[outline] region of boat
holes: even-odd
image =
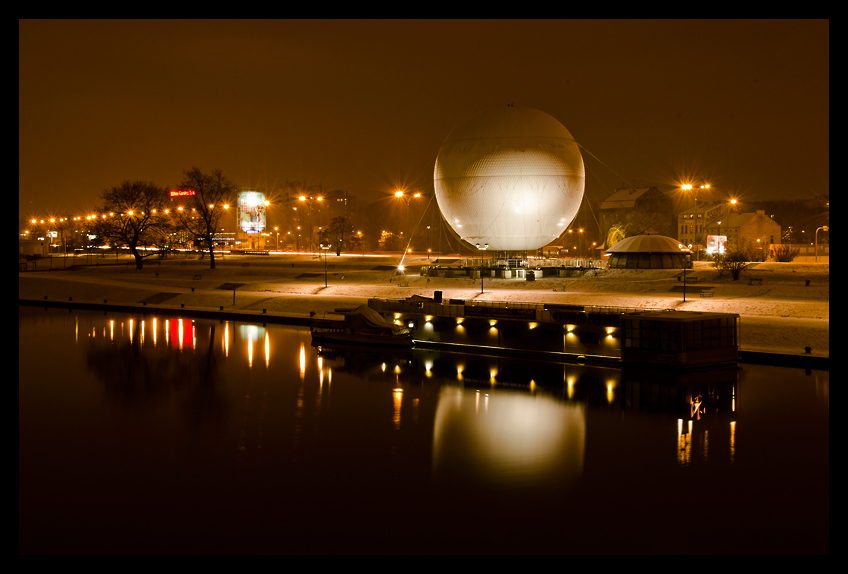
[[[337,327],[311,327],[313,345],[341,344],[380,346],[401,347],[411,347],[413,343],[412,334],[408,328],[388,322],[377,312],[364,304],[344,313],[344,325]]]

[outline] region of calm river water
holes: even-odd
[[[829,551],[829,372],[752,365],[685,375],[420,351],[393,354],[312,348],[308,329],[247,323],[19,307],[19,548],[22,553],[825,553]]]

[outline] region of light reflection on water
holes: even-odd
[[[437,481],[495,488],[509,487],[536,488],[556,485],[564,488],[582,474],[586,426],[584,405],[564,403],[551,397],[492,389],[487,392],[453,386],[443,386],[439,394],[433,434],[433,476]]]
[[[602,368],[434,352],[395,352],[314,349],[307,330],[270,325],[20,308],[20,361],[21,509],[24,533],[61,552],[63,532],[35,517],[69,513],[90,516],[79,531],[96,540],[117,499],[142,516],[157,510],[171,528],[200,528],[192,547],[207,552],[210,542],[200,534],[231,520],[257,521],[245,539],[218,540],[222,549],[268,551],[281,542],[256,543],[267,510],[327,516],[356,525],[366,504],[371,529],[393,531],[399,521],[407,531],[434,532],[453,529],[469,545],[453,551],[489,551],[498,537],[473,542],[468,531],[488,527],[494,515],[516,523],[557,524],[549,536],[561,551],[698,551],[695,539],[708,535],[713,551],[732,551],[740,543],[719,536],[714,520],[759,524],[758,516],[771,513],[782,478],[792,485],[792,508],[805,508],[803,515],[770,516],[760,531],[788,536],[813,536],[801,548],[825,548],[827,526],[800,528],[827,517],[828,373],[757,367],[685,374]],[[668,526],[688,512],[690,498],[709,501],[713,517],[684,537]],[[333,539],[339,548],[372,544],[367,529],[355,526]],[[221,513],[199,525],[196,514],[173,513],[193,501],[202,509],[214,498]],[[768,537],[748,542],[751,551],[769,551],[782,545]],[[414,511],[400,513],[385,497],[386,491],[401,495]],[[608,533],[610,520],[622,530],[598,548],[592,534]],[[319,522],[288,537],[302,542],[326,524]],[[128,500],[119,485],[150,494]],[[255,503],[257,510],[247,518],[238,510]],[[562,512],[573,518],[567,525],[554,518]],[[64,476],[61,490],[49,476]],[[489,493],[478,507],[474,493]],[[499,524],[506,538],[512,527]],[[160,540],[158,551],[171,548]]]

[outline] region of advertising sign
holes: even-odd
[[[170,197],[195,196],[195,191],[193,190],[171,190],[170,193]]]
[[[238,193],[238,205],[239,227],[244,233],[253,234],[258,234],[264,231],[266,226],[266,202],[264,194],[256,191],[247,191]]]
[[[725,245],[727,241],[727,236],[709,235],[707,237],[707,244],[706,249],[707,253],[712,254],[717,252],[723,254],[725,251]]]

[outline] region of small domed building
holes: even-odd
[[[608,268],[613,269],[682,269],[686,264],[686,256],[688,252],[682,250],[678,241],[669,237],[658,235],[637,235],[620,240],[606,251],[609,255]]]

